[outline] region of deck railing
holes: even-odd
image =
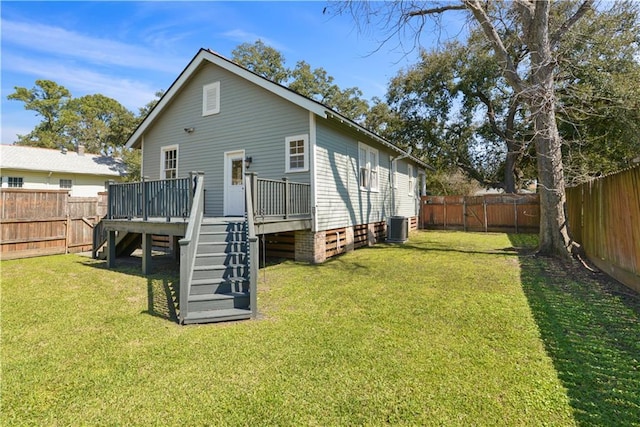
[[[112,219],[124,219],[141,218],[145,221],[149,218],[164,218],[168,221],[172,218],[189,218],[193,195],[193,181],[190,177],[165,180],[144,180],[140,182],[128,183],[110,183],[108,194],[108,209],[107,218]]]
[[[181,178],[166,180],[144,180],[140,182],[128,183],[109,183],[107,219],[127,219],[140,218],[146,221],[150,218],[164,218],[168,221],[172,218],[182,218],[186,220],[190,215],[192,206],[194,190],[194,178]],[[311,199],[310,184],[291,182],[287,179],[277,180],[258,178],[254,172],[247,175],[251,181],[251,195],[254,215],[260,218],[273,220],[306,217],[311,216]]]
[[[201,172],[192,172],[189,179],[192,183],[194,190],[193,205],[190,213],[188,225],[184,237],[179,240],[180,250],[180,278],[179,301],[179,321],[182,325],[189,313],[188,296],[189,296],[195,263],[195,257],[204,210],[204,174]]]
[[[257,316],[257,285],[259,262],[260,257],[259,250],[258,239],[255,233],[253,199],[252,195],[255,194],[254,187],[256,181],[253,174],[247,174],[245,177],[245,201],[247,209],[245,213],[246,217],[248,249],[247,257],[249,268],[249,285],[251,317],[255,319]]]
[[[254,189],[253,196],[253,204],[255,215],[260,217],[289,219],[290,217],[311,216],[311,209],[310,184],[291,182],[286,178],[279,180],[266,179],[258,178],[256,174],[251,174]]]

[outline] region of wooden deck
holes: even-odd
[[[111,219],[106,218],[102,220],[105,231],[116,231],[133,233],[177,236],[184,237],[189,220],[180,218],[171,218],[168,222],[166,218],[157,217],[153,218]],[[287,218],[265,217],[256,216],[255,221],[255,234],[267,234],[290,231],[303,230],[311,228],[311,215],[301,215]],[[202,222],[215,222],[219,220],[242,219],[241,217],[204,217]]]

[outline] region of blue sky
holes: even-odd
[[[381,35],[372,29],[359,32],[350,16],[333,17],[322,13],[327,2],[15,2],[1,1],[1,86],[2,144],[14,143],[16,134],[27,134],[40,120],[34,113],[23,108],[23,102],[6,100],[16,86],[32,88],[38,78],[52,80],[70,90],[74,97],[99,93],[115,99],[134,112],[153,99],[158,90],[167,89],[201,47],[208,48],[228,57],[238,44],[260,40],[284,53],[287,67],[293,68],[298,60],[304,60],[314,68],[323,67],[341,88],[359,87],[367,100],[377,95],[383,99],[388,81],[401,69],[415,62],[417,51],[409,52],[398,47],[399,40],[395,39],[380,48]],[[451,32],[455,34],[457,22],[451,21],[441,30],[421,34],[423,46],[428,47]]]

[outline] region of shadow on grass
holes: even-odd
[[[143,275],[141,270],[142,262],[141,258],[136,256],[122,257],[117,258],[116,265],[114,268],[108,269],[106,265],[106,261],[100,262],[92,261],[84,264],[98,269],[109,270],[126,274],[145,278],[147,282],[147,309],[141,312],[149,315],[174,322],[178,322],[177,312],[178,308],[179,284],[179,265],[171,255],[154,255],[152,259],[152,273],[148,275]]]
[[[178,282],[165,277],[147,277],[148,308],[146,314],[168,320],[178,323],[177,306],[179,291],[179,285],[175,286]]]
[[[431,242],[427,245],[420,245],[414,244],[410,241],[399,244],[393,244],[389,243],[379,244],[366,248],[372,250],[387,249],[391,247],[395,249],[429,252],[442,252],[446,253],[451,252],[468,254],[489,255],[497,255],[518,256],[523,248],[515,247],[509,247],[492,250],[483,250],[465,249],[457,247],[453,248],[450,246],[440,246],[435,242]]]
[[[535,245],[535,240],[521,235],[509,235],[514,248],[529,244],[529,249],[520,255],[521,283],[548,354],[552,359],[559,378],[566,388],[577,422],[582,425],[640,426],[640,295],[601,273],[593,274],[583,269],[557,260],[536,256],[531,253],[531,244]]]

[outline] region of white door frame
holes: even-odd
[[[245,150],[236,150],[232,151],[224,152],[224,188],[223,211],[223,216],[243,216],[245,208],[244,191],[244,185],[245,167],[244,162],[245,154]],[[231,161],[238,158],[242,159],[242,175],[243,179],[242,190],[242,198],[240,202],[237,200],[232,200],[233,197],[238,195],[231,191]],[[241,212],[238,211],[238,202],[242,205]]]

